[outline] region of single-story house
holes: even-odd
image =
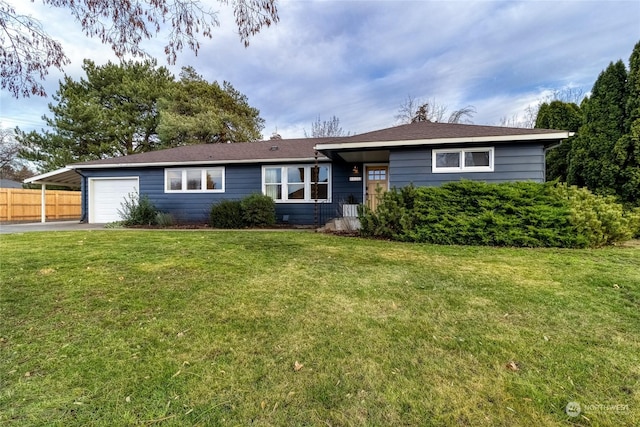
[[[22,189],[23,187],[22,183],[17,181],[15,181],[8,179],[0,179],[0,188],[5,188]]]
[[[332,138],[274,139],[258,142],[192,145],[114,158],[71,164],[64,168],[25,180],[29,183],[42,184],[44,190],[47,184],[74,186],[82,189],[82,220],[91,223],[106,223],[118,220],[122,202],[131,193],[145,194],[160,211],[171,213],[179,222],[206,222],[211,205],[222,200],[240,199],[257,191],[275,199],[278,221],[294,224],[319,224],[342,215],[342,205],[366,203],[375,208],[376,195],[394,187],[398,188],[411,184],[418,186],[431,186],[462,179],[479,180],[488,182],[525,181],[543,182],[545,178],[545,152],[572,134],[567,131],[421,122],[346,137]]]

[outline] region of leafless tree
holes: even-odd
[[[170,28],[164,51],[170,64],[175,63],[177,54],[186,46],[197,54],[200,48],[199,38],[212,38],[212,28],[219,26],[217,13],[204,9],[200,0],[42,0],[44,5],[68,9],[88,37],[96,37],[103,43],[109,45],[119,58],[129,55],[136,57],[148,56],[140,44],[145,39],[150,39],[160,33],[164,26]],[[16,97],[42,96],[47,95],[40,81],[44,79],[51,67],[61,69],[70,62],[60,43],[52,39],[45,31],[40,23],[31,17],[17,14],[14,8],[5,0],[0,0],[0,74],[2,78],[2,89],[6,89]],[[248,47],[250,37],[259,32],[262,27],[277,23],[279,19],[275,0],[217,0],[224,5],[231,5],[241,41]]]
[[[519,113],[513,114],[509,119],[505,116],[501,117],[498,125],[506,127],[529,128],[529,129],[534,128],[540,106],[544,103],[550,103],[554,101],[563,101],[561,102],[580,104],[586,95],[582,89],[578,88],[565,88],[558,90],[559,89],[554,90],[549,94],[540,98],[535,105],[528,105],[525,109],[521,118]]]
[[[8,129],[0,129],[0,167],[3,168],[13,162],[16,158],[19,152],[20,147],[15,140],[13,136],[13,132]]]
[[[561,101],[567,103],[574,103],[580,105],[585,96],[584,90],[580,88],[564,88],[559,90],[555,90],[549,95],[543,98],[539,101],[538,106],[545,102],[549,103],[553,101]]]
[[[498,122],[498,126],[506,127],[519,128],[524,128],[524,122],[522,121],[517,113],[515,113],[510,117],[504,116],[500,117],[499,121]]]
[[[453,111],[449,116],[448,123],[465,123],[470,124],[474,123],[469,119],[476,113],[476,109],[471,105],[462,108],[458,110]]]
[[[439,104],[433,99],[426,101],[421,100],[409,95],[399,107],[398,113],[395,117],[399,124],[404,124],[420,122],[435,122],[458,123],[473,123],[470,119],[476,112],[475,108],[470,105],[458,110],[454,110],[447,118],[447,114],[448,106]]]
[[[13,130],[7,129],[0,129],[0,178],[5,179],[12,179],[17,181],[21,181],[33,174],[25,165],[20,162],[19,155],[21,146],[20,146],[15,139]]]
[[[2,89],[7,89],[16,97],[28,97],[32,95],[45,96],[45,91],[40,81],[44,79],[51,67],[62,70],[63,66],[69,64],[69,59],[65,56],[61,44],[48,36],[39,22],[32,18],[27,16],[16,14],[15,9],[5,2],[0,0],[0,65],[1,85]]]
[[[332,116],[330,120],[321,121],[320,117],[318,116],[317,120],[312,123],[311,134],[307,134],[306,129],[304,132],[305,137],[308,138],[335,137],[349,136],[351,132],[345,132],[340,125],[340,120],[336,116]]]

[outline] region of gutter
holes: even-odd
[[[543,152],[544,156],[543,171],[543,181],[546,182],[546,158],[547,152],[560,146],[564,140],[561,140],[556,143],[551,145],[544,148]],[[568,136],[567,138],[575,136],[575,132],[568,132]]]
[[[573,132],[560,132],[536,134],[513,135],[491,136],[469,137],[437,138],[430,139],[410,140],[379,141],[359,142],[329,143],[320,143],[315,145],[314,149],[319,151],[330,150],[359,149],[384,148],[394,148],[416,146],[424,146],[475,143],[501,143],[531,141],[537,141],[565,139],[573,135]]]
[[[272,164],[287,163],[310,163],[316,160],[313,156],[309,158],[289,158],[244,160],[237,160],[191,161],[157,162],[131,163],[116,163],[94,164],[76,164],[68,165],[67,168],[77,171],[79,169],[95,169],[118,168],[156,167],[194,166],[219,165],[242,164],[263,164],[268,163]],[[321,156],[318,161],[331,161],[328,157]]]

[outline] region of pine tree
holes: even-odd
[[[549,103],[544,103],[540,105],[536,119],[535,128],[552,129],[561,129],[573,132],[577,132],[582,124],[582,116],[580,108],[577,104],[558,100],[554,100]],[[567,171],[569,164],[569,154],[571,151],[573,137],[563,141],[560,146],[548,151],[546,158],[546,176],[547,180],[558,180],[563,182],[567,182]]]
[[[181,79],[174,84],[170,92],[164,96],[160,104],[160,123],[157,131],[164,147],[201,143],[249,142],[261,139],[261,131],[264,126],[264,121],[259,115],[259,110],[250,106],[246,96],[239,92],[228,82],[224,82],[222,88],[217,82],[209,83],[191,67],[184,67],[180,75]]]
[[[569,183],[587,187],[593,191],[606,194],[615,194],[620,170],[620,166],[614,155],[614,147],[616,143],[625,133],[625,113],[628,96],[627,79],[627,71],[622,60],[611,64],[600,74],[593,87],[591,96],[583,101],[581,106],[584,124],[580,127],[578,136],[572,143],[567,179]]]
[[[640,206],[640,41],[635,46],[629,61],[629,70],[627,82],[627,99],[624,124],[625,134],[619,138],[614,147],[613,154],[620,168],[620,172],[616,185],[617,192],[623,201]]]
[[[113,63],[97,66],[91,60],[85,60],[83,66],[86,76],[78,81],[65,77],[54,97],[57,104],[50,103],[49,108],[54,118],[44,117],[45,122],[53,130],[27,133],[17,130],[17,139],[25,147],[21,154],[22,158],[39,163],[41,169],[46,171],[61,167],[71,163],[125,155],[157,149],[159,141],[156,130],[158,122],[157,105],[159,97],[165,93],[174,78],[165,67],[156,68],[156,61]]]

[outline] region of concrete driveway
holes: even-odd
[[[91,230],[104,229],[105,224],[93,224],[81,223],[77,221],[56,221],[54,222],[49,222],[43,223],[39,222],[33,223],[7,224],[0,224],[0,234],[9,234],[44,231],[64,231]]]

